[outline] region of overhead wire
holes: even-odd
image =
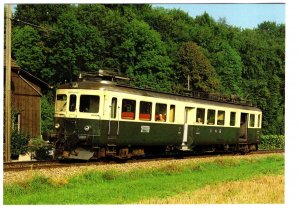
[[[10,19],[24,24],[37,28],[41,29],[45,31],[55,32],[57,33],[61,33],[61,32],[45,27],[40,26],[29,22],[14,18],[8,18]]]

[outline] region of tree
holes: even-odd
[[[186,41],[190,40],[190,36],[189,31],[193,23],[193,19],[185,12],[181,10],[175,9],[170,10],[161,8],[155,8],[144,15],[144,20],[155,30],[160,33],[162,40],[167,42],[170,41],[180,42],[181,41]]]
[[[41,133],[43,133],[53,129],[54,123],[53,116],[54,118],[54,100],[52,95],[50,92],[41,97]]]
[[[101,54],[104,47],[104,40],[100,32],[95,27],[86,25],[81,25],[78,21],[73,13],[69,12],[60,16],[57,23],[53,28],[57,34],[53,34],[50,36],[47,44],[49,48],[48,59],[49,57],[49,66],[54,69],[52,78],[56,83],[65,81],[70,81],[74,79],[79,71],[94,71],[99,69],[102,62]],[[52,69],[48,69],[50,73]]]
[[[121,68],[118,57],[118,51],[124,30],[125,25],[128,21],[121,16],[119,11],[110,9],[109,5],[102,5],[98,4],[94,5],[79,4],[76,11],[76,15],[77,19],[83,24],[90,26],[90,25],[96,27],[97,31],[102,35],[104,42],[104,46],[101,53],[101,64],[100,62],[101,67],[115,69],[118,71],[121,71]]]
[[[43,77],[40,73],[41,69],[45,66],[46,61],[46,57],[44,53],[44,44],[41,40],[41,38],[37,30],[30,26],[26,26],[22,27],[17,27],[13,29],[12,36],[12,50],[14,57],[17,61],[17,62],[22,68],[36,76]]]
[[[123,69],[122,71],[126,73],[129,77],[134,78],[134,84],[141,87],[151,87],[155,89],[160,90],[171,91],[171,83],[172,71],[170,67],[171,62],[166,53],[164,45],[160,38],[160,35],[155,31],[150,29],[149,25],[143,21],[133,20],[126,25],[124,30],[122,42],[118,52],[119,56],[119,61]]]
[[[14,26],[21,26],[28,25],[25,23],[30,23],[39,26],[43,27],[50,26],[54,23],[56,23],[60,15],[67,12],[67,11],[72,10],[72,6],[68,4],[18,4],[14,16]],[[21,20],[19,21],[16,20]]]
[[[182,89],[187,88],[188,75],[190,78],[191,90],[197,90],[208,93],[212,93],[218,91],[220,88],[220,82],[219,78],[210,62],[204,54],[200,50],[196,43],[192,42],[186,42],[188,43],[183,43],[178,52],[177,57],[177,79]]]
[[[284,83],[284,78],[281,78],[284,73],[284,58],[280,50],[277,50],[279,46],[284,48],[284,39],[271,40],[273,39],[271,37],[267,37],[259,31],[255,30],[244,30],[242,39],[243,43],[239,51],[243,61],[243,72],[242,74],[244,91],[252,102],[262,109],[264,118],[263,121],[263,133],[268,134],[282,134],[284,131],[284,96],[282,92],[282,83]]]
[[[279,25],[276,24],[276,22],[272,22],[266,21],[258,25],[257,30],[263,35],[264,35],[269,38],[270,37],[276,40],[284,39],[285,35],[285,26],[281,24]]]
[[[234,94],[240,96],[241,98],[243,94],[242,85],[242,61],[240,56],[238,52],[234,49],[227,43],[223,42],[221,46],[220,45],[219,51],[217,51],[211,55],[212,63],[214,67],[220,78],[222,85],[222,90],[221,90],[223,94],[230,95]]]

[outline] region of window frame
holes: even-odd
[[[149,101],[140,101],[139,104],[139,120],[142,121],[151,121],[152,119],[152,109],[153,103]],[[150,111],[147,113],[141,113],[141,107],[142,109],[141,105],[142,103],[146,103],[149,104],[150,108],[148,108],[146,109]],[[150,116],[149,118],[143,117],[142,119],[141,114],[146,115],[150,115]]]
[[[255,114],[249,114],[249,127],[255,127]]]
[[[236,117],[237,113],[233,111],[230,111],[230,119],[229,124],[230,126],[236,126]],[[232,114],[234,114],[234,119],[232,119]],[[234,122],[233,125],[232,124],[232,120]]]
[[[118,101],[117,97],[112,97],[111,99],[111,103],[110,108],[111,106],[110,111],[110,118],[112,119],[116,119],[117,117],[118,105]],[[114,100],[116,100],[115,102],[114,104]]]
[[[174,123],[176,120],[176,105],[175,104],[171,104],[169,107],[169,121],[170,123]],[[174,111],[171,113],[173,107]],[[173,116],[170,115],[173,114]]]
[[[208,125],[216,125],[216,110],[214,109],[208,109],[207,111],[207,115],[206,124]],[[212,124],[208,121],[211,121],[209,120],[209,116],[210,112],[214,112],[214,116],[210,116],[213,117],[213,124]]]
[[[69,104],[68,111],[71,112],[76,112],[77,110],[77,95],[75,94],[70,94],[69,99]],[[72,101],[72,97],[75,96],[75,105],[74,110],[71,110],[71,106],[74,105],[71,103],[74,103],[70,101]]]
[[[137,101],[132,99],[123,98],[122,100],[121,109],[121,119],[128,120],[135,120],[136,118]],[[129,104],[132,106],[133,106],[134,110],[132,111],[133,110],[127,111],[129,110],[125,111],[124,110],[124,101],[127,101],[134,102],[134,107],[133,105]],[[131,113],[133,113],[133,117],[132,115]]]
[[[155,122],[166,122],[167,120],[167,110],[168,106],[167,108],[168,105],[164,103],[155,103]],[[160,110],[158,114],[157,109],[158,105],[165,105],[165,115],[162,114],[164,113],[160,113]],[[158,116],[161,114],[163,116]]]
[[[260,128],[261,126],[261,114],[258,114],[258,120],[257,127]]]
[[[68,98],[67,94],[57,94],[55,100],[55,112],[59,112],[62,113],[67,111]],[[62,96],[66,98],[65,100],[58,100],[59,95],[60,96]],[[63,105],[59,105],[58,104],[59,101],[60,103],[61,104],[64,102],[64,104]],[[62,110],[58,110],[58,107],[59,106],[60,108],[59,109],[61,109]]]
[[[224,126],[225,124],[226,118],[226,114],[225,110],[218,110],[217,113],[217,125],[220,126]],[[219,120],[219,116],[222,114],[219,114],[220,112],[223,113],[224,117],[223,115],[223,120]],[[222,124],[219,124],[219,121],[222,121]]]
[[[81,94],[79,98],[79,112],[82,113],[89,114],[87,113],[92,114],[96,114],[100,112],[100,101],[101,99],[99,95],[85,94]],[[89,107],[88,111],[82,111],[81,107],[82,99],[83,96],[90,96],[97,97],[98,99],[98,108],[97,112],[91,111],[90,112],[91,108],[90,99],[89,102]]]
[[[205,124],[206,110],[205,108],[196,108],[196,123],[199,124],[204,125]],[[198,119],[201,119],[200,115],[198,118],[198,111],[203,111],[204,112],[203,115],[203,121],[202,122],[198,122]]]

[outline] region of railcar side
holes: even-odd
[[[56,144],[56,156],[68,158],[88,159],[92,157],[97,158],[109,156],[121,158],[129,158],[133,156],[140,156],[148,152],[155,152],[171,150],[190,150],[205,151],[224,150],[241,151],[245,152],[256,149],[258,144],[261,130],[262,112],[258,108],[234,104],[224,103],[148,91],[88,81],[74,84],[72,86],[64,85],[57,90],[55,108],[55,133],[49,134],[49,138]]]

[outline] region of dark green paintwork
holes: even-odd
[[[183,125],[160,123],[154,123],[122,121],[119,122],[115,121],[67,118],[56,118],[56,122],[59,122],[64,131],[61,131],[68,135],[73,133],[74,131],[81,135],[88,135],[88,140],[85,144],[92,146],[105,146],[108,144],[114,144],[122,146],[164,146],[168,145],[179,146],[182,144],[183,132]],[[239,140],[239,128],[216,126],[208,126],[190,125],[188,129],[188,145],[193,147],[199,145],[209,145],[238,144]],[[248,129],[248,144],[258,144],[259,136],[260,129]],[[91,126],[91,130],[85,133],[84,128],[87,125]],[[119,132],[118,129],[118,124],[119,126]]]
[[[261,130],[262,129],[256,128],[250,128],[252,129],[248,129],[248,143],[251,144],[258,144],[260,140]]]
[[[119,135],[116,135],[117,129],[117,121],[113,121],[115,122],[111,122],[111,132],[110,136],[116,136],[117,138],[116,145],[127,145],[129,144],[133,146],[150,146],[148,145],[154,146],[167,145],[174,144],[172,145],[180,144],[182,140],[182,133],[178,133],[179,128],[182,129],[181,125],[177,125],[156,123],[129,122],[125,121],[120,121]],[[107,121],[103,121],[103,126],[102,133],[108,133],[108,127],[109,123]],[[142,130],[143,128],[149,129],[149,133]]]
[[[222,144],[237,144],[238,142],[239,132],[239,128],[226,127],[218,126],[193,126],[193,131],[190,132],[190,137],[194,136],[193,137],[194,141],[192,142],[196,145],[201,145]]]

